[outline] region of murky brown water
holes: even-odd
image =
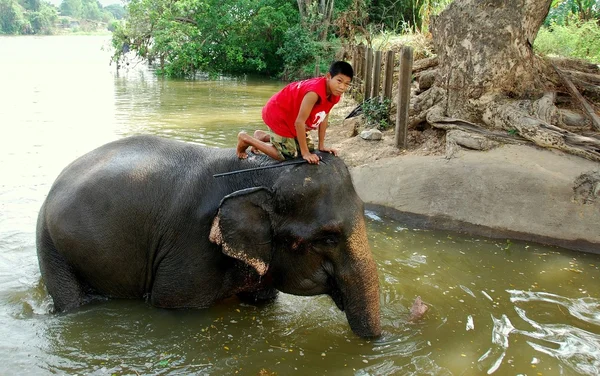
[[[217,147],[233,147],[238,130],[261,128],[260,109],[269,96],[283,85],[279,82],[245,79],[170,81],[158,79],[141,66],[117,74],[107,65],[108,53],[99,49],[107,37],[28,37],[24,38],[0,38],[0,223],[0,370],[0,375],[47,374],[163,374],[257,375],[261,370],[282,375],[482,375],[600,375],[600,257],[522,242],[476,238],[449,233],[417,230],[368,211],[369,237],[380,272],[384,335],[376,341],[365,341],[352,335],[344,316],[327,297],[298,297],[282,294],[275,303],[265,307],[248,306],[232,299],[210,309],[199,311],[176,311],[155,309],[136,301],[99,302],[67,315],[48,315],[49,298],[40,287],[34,236],[37,212],[54,178],[66,164],[78,156],[110,140],[137,133],[151,133]],[[408,322],[409,308],[417,295],[432,307],[422,321]]]

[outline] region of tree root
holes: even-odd
[[[427,119],[428,110],[437,105],[441,101],[443,100],[446,94],[445,90],[435,86],[417,96],[411,97],[409,108],[409,122],[408,129],[413,128],[420,123],[425,122]]]
[[[563,114],[554,104],[556,94],[552,92],[547,93],[537,101],[496,100],[488,103],[481,117],[484,125],[446,116],[443,104],[446,92],[435,86],[411,101],[411,107],[409,127],[413,127],[419,123],[425,121],[433,127],[446,130],[446,158],[452,158],[461,147],[476,150],[489,150],[502,144],[524,144],[533,143],[538,146],[556,149],[594,161],[600,161],[600,139],[594,135],[584,136],[565,129],[559,126],[568,126],[563,120]]]
[[[505,103],[495,102],[489,105],[484,114],[483,118],[485,123],[491,127],[503,129],[509,132],[516,132],[522,137],[540,146],[548,148],[553,148],[594,161],[600,161],[600,139],[593,137],[588,137],[579,135],[553,125],[543,119],[531,115],[537,111],[534,111],[532,102],[526,101],[509,101]]]
[[[504,132],[485,129],[478,125],[461,119],[451,118],[444,116],[444,109],[440,104],[428,110],[426,117],[428,123],[437,128],[446,130],[446,158],[451,160],[462,147],[474,150],[479,150],[483,151],[492,149],[502,144],[526,144],[527,141],[517,136]]]

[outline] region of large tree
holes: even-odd
[[[168,0],[132,0],[127,3],[127,12],[126,23],[113,33],[113,45],[115,49],[113,60],[121,64],[127,60],[128,51],[134,52],[141,58],[150,62],[158,62],[163,73],[169,76],[191,76],[197,72],[218,73],[279,73],[273,70],[282,69],[283,59],[277,52],[282,44],[286,31],[292,23],[297,23],[297,14],[289,2],[282,0],[262,0],[258,1],[238,0],[234,4],[217,0],[184,0],[175,2]]]
[[[435,85],[413,101],[413,124],[425,120],[435,127],[446,129],[450,155],[454,145],[459,144],[472,148],[486,149],[500,142],[532,142],[540,146],[555,148],[590,159],[600,161],[600,140],[571,132],[566,127],[555,104],[556,90],[561,81],[552,65],[535,54],[532,46],[537,34],[549,11],[552,0],[456,0],[432,21],[431,29],[439,63]]]

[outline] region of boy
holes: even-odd
[[[314,78],[289,84],[271,98],[264,107],[262,111],[262,116],[265,123],[270,129],[269,133],[258,130],[254,132],[254,138],[243,132],[238,133],[237,156],[242,159],[247,158],[246,149],[250,146],[252,151],[260,151],[274,159],[281,161],[301,156],[311,164],[319,164],[319,157],[312,153],[314,146],[309,131],[318,129],[318,150],[331,153],[337,156],[337,150],[324,147],[326,129],[328,124],[328,115],[332,107],[339,102],[341,95],[348,89],[353,77],[353,69],[349,63],[342,61],[336,61],[331,65],[328,73],[323,77]]]

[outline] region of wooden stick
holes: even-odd
[[[248,172],[253,171],[273,168],[282,167],[299,164],[306,163],[307,161],[303,159],[299,160],[297,160],[289,162],[281,163],[277,163],[270,165],[251,168],[239,170],[231,171],[223,173],[214,174],[213,176],[214,178],[231,175],[235,174]]]

